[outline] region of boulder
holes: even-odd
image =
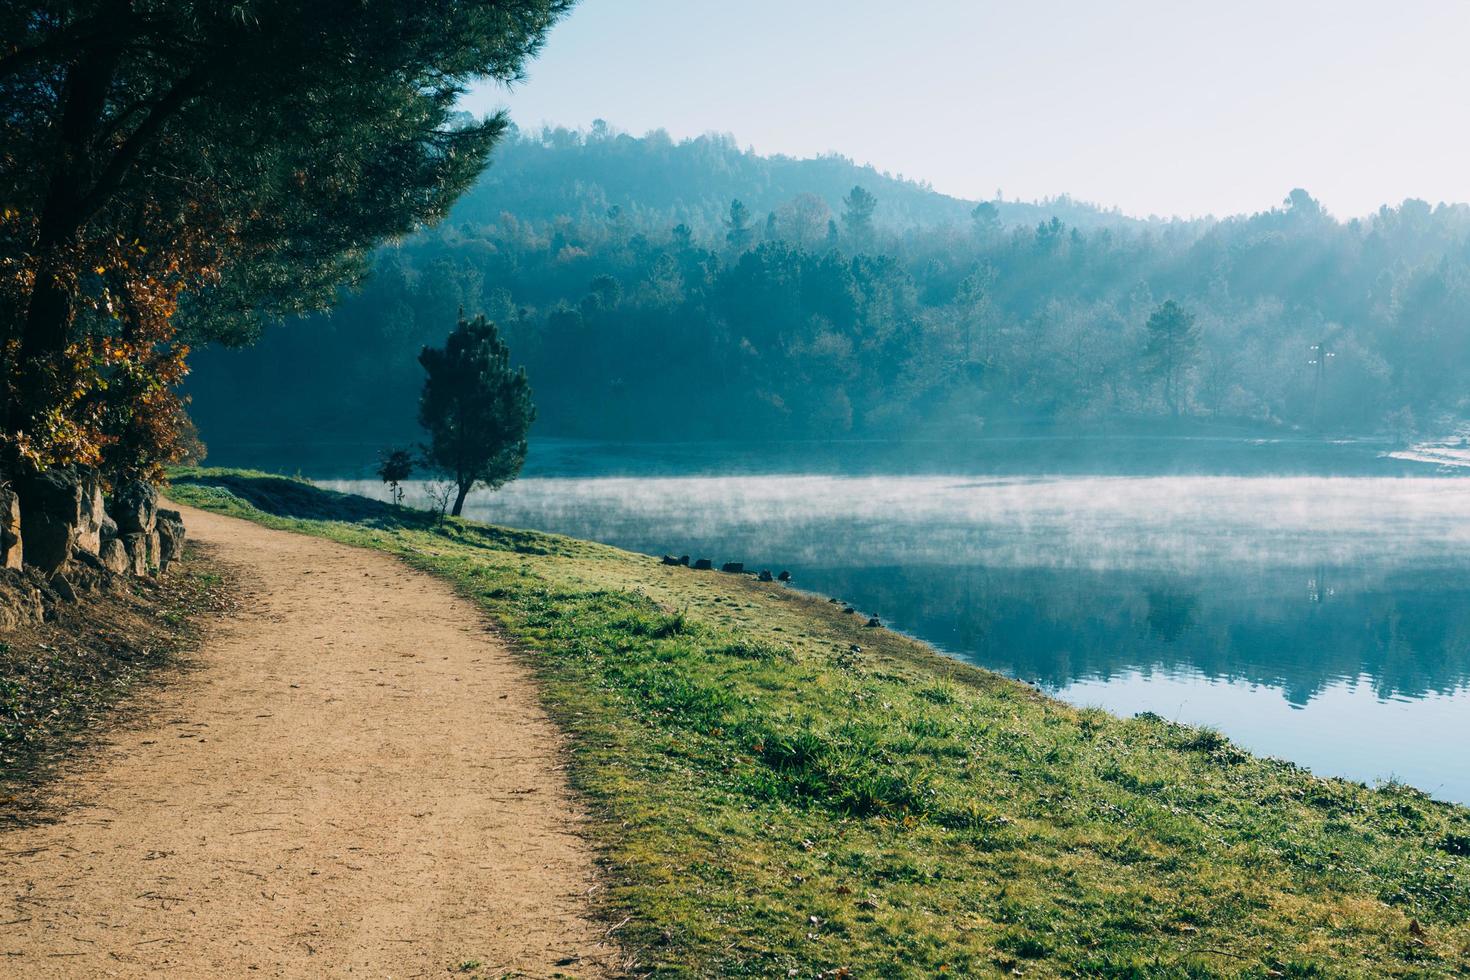
[[[116,579],[104,565],[99,556],[86,552],[78,551],[71,562],[60,572],[65,578],[76,593],[95,593],[116,584]]]
[[[104,512],[99,527],[99,555],[100,553],[100,545],[105,545],[108,541],[116,540],[119,536],[119,531],[116,523],[109,515]]]
[[[157,516],[157,493],[150,483],[139,480],[133,480],[122,484],[114,491],[110,512],[116,523],[120,536],[152,532],[155,528]]]
[[[690,555],[681,555],[678,560],[679,564],[686,567],[690,565]]]
[[[160,534],[156,528],[143,536],[146,550],[146,566],[145,570],[147,574],[153,574],[162,570],[162,551]]]
[[[159,571],[165,571],[169,565],[182,559],[186,537],[186,533],[181,513],[175,510],[160,509],[157,514],[156,533],[159,544],[157,564]]]
[[[882,626],[880,620],[877,616],[873,616],[868,619],[866,626],[870,628],[877,628]]]
[[[695,561],[693,568],[700,570],[708,570],[712,569],[712,560],[707,558],[700,558]]]
[[[744,572],[744,567],[743,562],[727,562],[722,565],[721,570],[727,573],[734,573],[738,574]]]
[[[792,578],[790,571],[782,570],[777,576],[777,580],[781,582],[789,582]]]
[[[18,479],[14,485],[20,501],[21,534],[25,547],[24,560],[49,576],[63,565],[77,548],[78,533],[84,522],[83,495],[83,482],[70,467],[52,467],[41,473],[29,474]]]
[[[105,568],[117,575],[127,574],[130,570],[130,557],[121,539],[115,536],[103,542],[99,554],[99,559]]]
[[[122,534],[119,539],[123,545],[127,559],[126,570],[137,576],[147,575],[148,569],[148,535],[141,532]]]
[[[106,518],[100,478],[94,470],[84,469],[78,471],[79,508],[74,547],[79,551],[93,555],[99,554],[101,542],[100,537],[102,521]]]
[[[675,566],[679,565],[679,561],[677,557],[666,554],[662,556],[662,564],[669,566]]]
[[[757,579],[762,582],[770,582],[775,581],[772,574],[767,568],[760,571]]]
[[[23,557],[21,515],[18,495],[11,487],[0,487],[0,568],[19,569],[23,568]]]
[[[77,594],[70,581],[62,572],[58,571],[51,576],[49,584],[53,590],[66,602],[76,602]]]

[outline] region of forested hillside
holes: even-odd
[[[190,387],[202,435],[223,452],[244,443],[414,440],[421,346],[441,343],[461,309],[495,319],[532,379],[542,435],[649,439],[964,436],[1018,425],[1206,420],[1327,434],[1412,431],[1436,426],[1464,411],[1470,373],[1470,208],[1408,201],[1362,220],[1338,221],[1299,189],[1272,211],[1221,220],[1137,221],[1062,199],[1037,205],[959,201],[834,157],[800,161],[741,152],[727,136],[675,143],[659,133],[636,139],[599,128],[587,135],[561,130],[516,136],[444,223],[377,253],[372,276],[331,315],[265,327],[262,343],[245,351],[204,351]],[[1171,324],[1149,318],[1171,299],[1183,314]]]

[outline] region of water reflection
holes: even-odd
[[[670,551],[793,571],[802,586],[841,597],[959,656],[1041,685],[1070,700],[1218,726],[1247,746],[1330,772],[1367,780],[1395,776],[1448,798],[1470,801],[1470,765],[1456,748],[1470,737],[1470,481],[1434,478],[1001,478],[780,476],[725,478],[537,478],[472,498],[469,513],[477,518],[574,534],[652,553]],[[337,484],[353,491],[379,493],[374,484]]]

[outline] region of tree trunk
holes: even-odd
[[[461,516],[464,503],[473,483],[468,484],[459,484],[456,498],[450,515],[457,517]]]
[[[66,251],[76,243],[85,219],[82,203],[94,177],[93,144],[117,61],[117,51],[111,48],[80,59],[68,69],[60,131],[60,145],[39,224],[36,243],[37,269],[21,331],[14,400],[7,408],[10,431],[29,430],[37,418],[51,407],[64,378],[66,345],[75,307],[70,287],[66,281]]]

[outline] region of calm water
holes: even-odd
[[[1332,774],[1368,781],[1394,777],[1447,800],[1470,800],[1470,481],[1450,478],[1068,477],[1051,479],[948,477],[739,476],[735,477],[531,478],[471,499],[469,517],[566,533],[651,553],[672,552],[792,571],[799,586],[839,597],[961,658],[1033,682],[1069,701],[1218,727],[1242,745]],[[379,495],[377,483],[337,481],[338,488]]]

